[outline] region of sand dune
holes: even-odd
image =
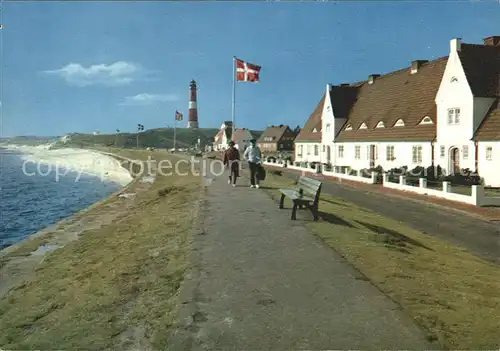
[[[29,162],[31,167],[41,165],[49,165],[53,173],[57,173],[61,176],[70,176],[74,177],[83,174],[97,176],[104,180],[116,182],[124,186],[132,181],[133,179],[128,170],[122,167],[119,161],[112,157],[94,151],[79,149],[72,149],[68,148],[62,149],[50,150],[50,144],[33,147],[33,146],[6,145],[6,149],[20,152],[27,165]],[[47,173],[47,167],[43,170]]]

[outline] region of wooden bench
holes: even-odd
[[[279,206],[280,210],[284,208],[284,201],[286,197],[293,201],[293,206],[291,220],[296,220],[296,212],[298,207],[302,209],[305,207],[311,210],[315,221],[318,221],[318,207],[322,183],[315,179],[305,176],[301,176],[298,181],[297,185],[297,189],[280,189],[281,195]]]

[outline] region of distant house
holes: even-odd
[[[286,125],[282,125],[276,126],[272,125],[266,128],[263,133],[258,140],[257,143],[261,150],[266,153],[271,152],[289,151],[293,151],[294,145],[294,141],[297,135],[297,132],[291,129]]]
[[[235,129],[233,136],[232,134],[231,140],[237,145],[235,145],[240,151],[244,151],[249,144],[250,140],[252,140],[254,137],[250,131],[249,129],[245,128]]]
[[[337,166],[348,166],[358,169],[380,166],[385,170],[405,166],[411,169],[418,167],[440,166],[447,175],[466,169],[474,171],[484,179],[486,185],[500,186],[500,178],[498,174],[500,147],[500,36],[487,37],[482,44],[465,44],[459,39],[452,39],[449,44],[449,55],[430,61],[414,60],[409,67],[381,75],[372,73],[365,81],[349,84],[327,85],[324,95],[295,140],[295,160],[305,162],[319,162]]]
[[[231,140],[232,128],[232,122],[230,121],[225,121],[221,126],[219,131],[214,138],[213,146],[213,150],[217,151],[221,151],[226,149],[230,140]]]

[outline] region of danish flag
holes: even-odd
[[[237,81],[254,82],[258,82],[260,81],[259,77],[261,66],[260,66],[243,61],[239,59],[236,59],[236,69]]]

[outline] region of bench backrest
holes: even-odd
[[[322,183],[319,181],[315,179],[309,177],[303,176],[301,176],[298,181],[298,188],[303,190],[304,194],[308,194],[310,196],[314,198],[314,202],[316,203],[320,200],[319,199],[321,188]]]

